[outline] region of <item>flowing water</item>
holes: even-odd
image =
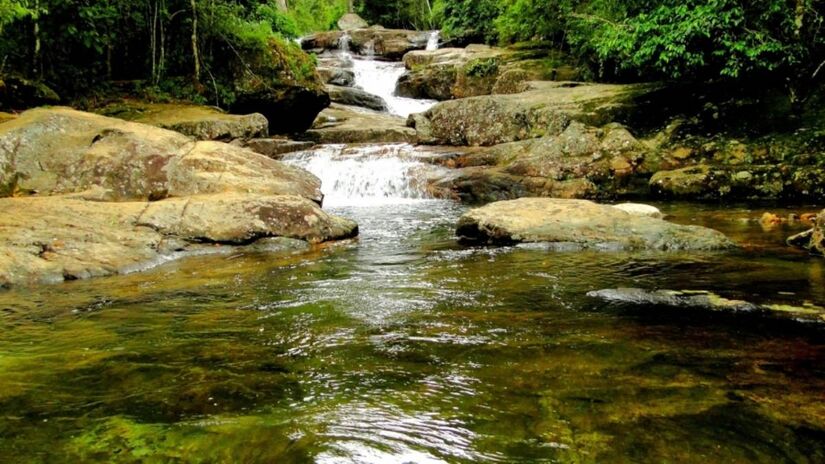
[[[456,243],[452,228],[465,207],[449,201],[427,199],[420,187],[400,181],[422,167],[401,145],[348,151],[336,146],[293,156],[289,162],[306,166],[325,179],[332,212],[358,219],[362,234],[358,240],[318,248],[300,255],[238,253],[188,258],[138,274],[0,292],[0,462],[72,463],[85,462],[437,463],[446,462],[677,463],[825,463],[825,348],[822,325],[769,314],[729,314],[709,311],[607,304],[584,296],[588,291],[615,286],[713,290],[727,297],[774,303],[825,303],[825,261],[786,249],[781,240],[791,229],[764,230],[752,221],[763,209],[683,204],[660,205],[675,221],[715,226],[746,246],[740,252],[713,254],[593,252],[553,252],[535,247],[473,248]]]
[[[380,97],[386,102],[389,113],[406,118],[413,113],[424,112],[437,103],[435,100],[417,99],[396,96],[395,93],[397,81],[406,71],[404,64],[399,62],[377,60],[372,52],[367,49],[366,56],[354,56],[350,51],[351,38],[346,34],[340,39],[338,52],[345,60],[353,62],[353,71],[355,75],[355,86]],[[437,49],[439,37],[438,32],[432,32],[426,48]]]

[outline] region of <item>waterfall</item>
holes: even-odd
[[[440,36],[440,31],[431,31],[426,47],[426,51],[433,51],[438,50],[439,46]]]
[[[350,146],[341,145],[328,145],[304,152],[294,153],[285,157],[283,162],[304,168],[321,179],[325,206],[364,206],[400,203],[431,198],[427,192],[427,176],[444,169],[415,160],[413,146],[405,144]]]
[[[394,95],[397,81],[406,71],[403,63],[380,61],[372,59],[354,59],[355,85],[384,99],[387,104],[390,113],[405,118],[411,114],[425,111],[434,105],[436,101],[399,97]]]
[[[350,49],[351,38],[348,33],[344,32],[339,39],[338,44],[340,53],[344,55],[349,55]]]

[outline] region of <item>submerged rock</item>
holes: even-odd
[[[755,304],[747,301],[727,299],[711,292],[690,290],[677,291],[673,290],[658,290],[652,291],[636,288],[616,288],[588,292],[587,296],[610,302],[625,303],[640,305],[657,305],[684,308],[693,308],[729,312],[740,312],[763,311],[771,313],[777,313],[805,319],[812,319],[825,322],[825,308],[809,304],[799,306],[780,304]]]
[[[139,102],[129,102],[108,105],[96,111],[101,114],[122,119],[172,130],[192,137],[199,140],[222,140],[245,139],[265,136],[269,133],[267,120],[262,114],[238,115],[227,114],[217,108],[187,104],[166,104]]]
[[[110,202],[88,201],[66,197],[36,197],[0,199],[0,208],[6,213],[0,216],[0,286],[47,283],[109,275],[143,269],[189,252],[209,252],[205,244],[247,244],[266,237],[286,237],[312,243],[357,236],[357,226],[354,222],[326,214],[314,202],[298,196],[276,196],[241,193],[221,193],[151,202]]]
[[[610,206],[597,204],[586,200],[568,200],[545,198],[523,198],[517,200],[496,202],[467,212],[459,220],[456,233],[461,240],[468,242],[491,244],[509,244],[525,242],[546,242],[560,244],[572,244],[581,248],[636,250],[725,250],[736,246],[720,232],[703,227],[678,225],[659,219],[631,214]]]

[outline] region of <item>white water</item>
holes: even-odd
[[[431,198],[427,192],[427,177],[443,168],[417,161],[414,157],[414,147],[406,144],[392,144],[390,145],[371,145],[348,148],[344,145],[327,145],[303,152],[294,153],[283,158],[286,163],[304,168],[320,178],[324,195],[324,206],[367,206],[403,203]]]
[[[354,60],[355,85],[370,93],[380,96],[387,104],[390,113],[405,118],[411,114],[426,111],[437,102],[433,100],[428,100],[399,97],[394,95],[397,81],[406,70],[402,62],[385,62],[367,58]]]
[[[431,31],[426,48],[427,51],[433,51],[438,50],[439,46],[440,36],[440,31]]]
[[[395,96],[395,90],[397,81],[406,71],[403,63],[380,61],[374,59],[371,44],[367,45],[366,58],[356,58],[352,56],[349,46],[351,39],[349,35],[345,34],[339,39],[339,53],[347,60],[353,60],[353,71],[355,75],[355,85],[370,93],[381,97],[387,104],[389,113],[406,118],[411,114],[426,111],[438,102],[432,100],[414,99]],[[428,42],[428,50],[430,46],[430,42],[435,41],[434,47],[438,47],[438,32],[433,32]]]

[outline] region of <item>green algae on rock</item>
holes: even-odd
[[[467,212],[459,219],[456,234],[460,239],[471,243],[504,244],[541,242],[583,248],[618,250],[659,250],[666,251],[683,250],[704,251],[733,249],[735,244],[719,232],[705,227],[677,225],[660,219],[629,213],[607,205],[601,205],[585,200],[568,200],[544,198],[523,198],[516,200],[496,202]]]

